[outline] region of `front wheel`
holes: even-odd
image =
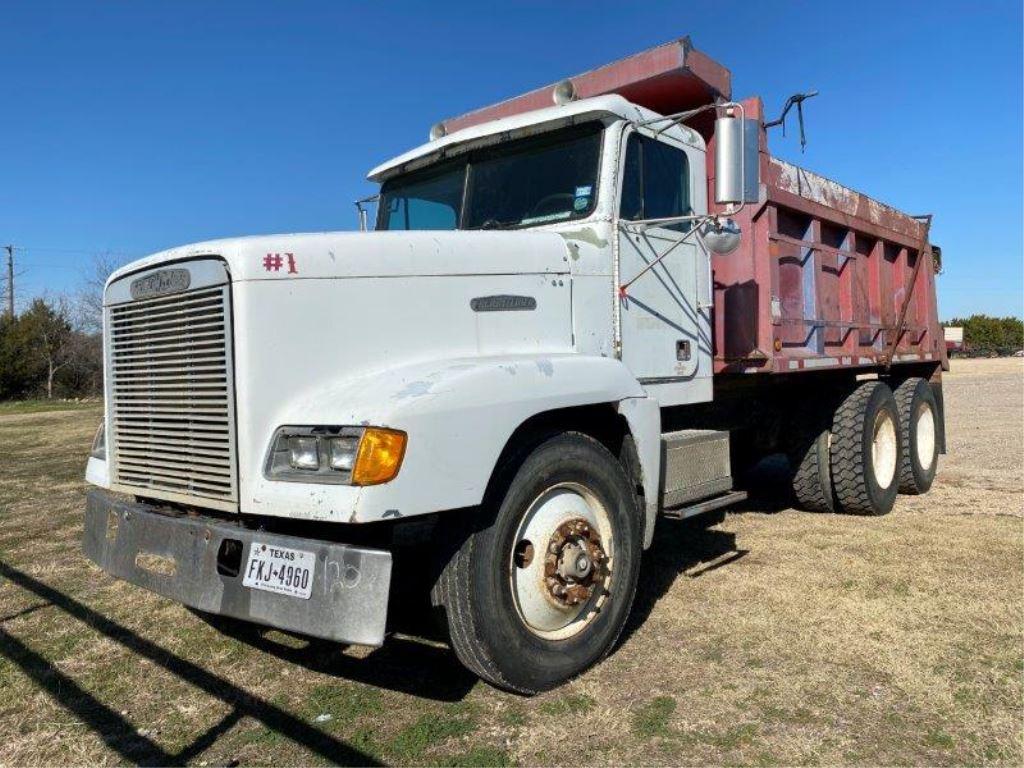
[[[626,622],[636,588],[641,548],[640,510],[624,468],[601,443],[582,433],[568,432],[545,439],[523,459],[509,461],[499,471],[495,489],[479,511],[480,518],[445,565],[433,591],[434,602],[443,608],[453,649],[466,667],[493,684],[522,694],[548,690],[583,672],[610,651]]]

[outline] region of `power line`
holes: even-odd
[[[139,254],[114,249],[96,248],[62,248],[42,246],[23,245],[19,245],[18,250],[24,251],[74,254],[96,256],[106,256],[132,258],[138,256]]]
[[[77,260],[70,262],[71,263],[49,260],[44,260],[32,259],[31,264],[32,267],[45,267],[49,269],[81,269],[83,265],[88,263]]]
[[[1,247],[6,253],[6,290],[2,295],[6,300],[6,313],[13,318],[15,314],[15,281],[27,271],[23,269],[15,273],[14,268],[14,256],[16,251],[23,255],[27,253],[47,253],[86,256],[95,259],[105,258],[120,261],[138,258],[140,254],[108,248],[66,248],[49,246],[21,245],[9,244]],[[68,270],[81,269],[85,262],[81,259],[71,259],[69,263],[63,263],[53,260],[37,260],[29,259],[31,267],[41,267],[46,271],[57,269]],[[24,288],[25,281],[19,280],[16,282]],[[27,284],[33,285],[31,278]],[[30,289],[30,294],[34,292]]]

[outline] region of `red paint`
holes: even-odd
[[[287,253],[283,254],[277,253],[271,254],[269,253],[263,258],[262,263],[265,271],[279,272],[287,262],[287,273],[292,274],[297,274],[298,272],[295,258],[293,253]]]

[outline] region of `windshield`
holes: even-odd
[[[509,229],[581,218],[591,214],[596,201],[602,126],[596,122],[470,152],[454,160],[386,181],[382,187],[377,230]]]

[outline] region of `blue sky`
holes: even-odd
[[[425,140],[431,123],[688,33],[698,47],[733,70],[734,96],[762,95],[772,116],[791,92],[816,88],[822,94],[806,105],[809,146],[801,156],[795,130],[771,136],[773,152],[912,213],[934,212],[933,241],[943,246],[947,271],[939,278],[940,316],[1024,313],[1022,257],[1022,23],[1020,2],[721,2],[397,3],[381,4],[223,2],[4,3],[0,10],[0,241],[26,247],[17,254],[21,296],[73,289],[95,252],[140,255],[174,245],[225,235],[355,228],[354,198],[373,192],[364,173],[379,162]]]

